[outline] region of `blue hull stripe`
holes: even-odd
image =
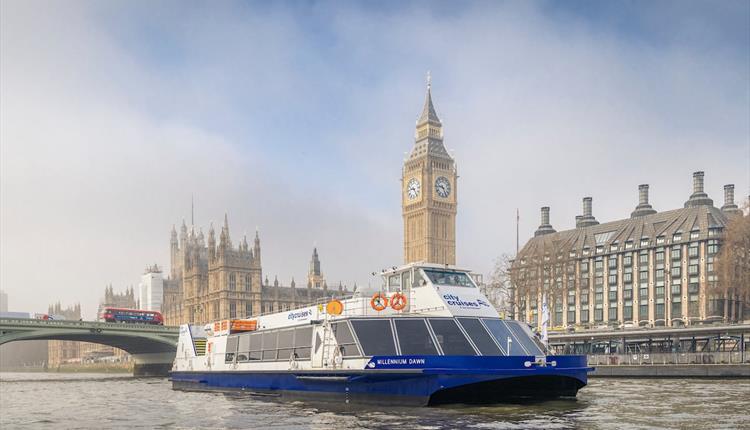
[[[248,391],[314,393],[352,397],[366,397],[370,396],[392,398],[396,403],[399,397],[417,399],[424,404],[436,391],[513,378],[533,379],[537,377],[575,380],[577,387],[587,383],[587,373],[593,369],[586,366],[586,356],[571,356],[547,357],[548,364],[555,360],[556,366],[536,367],[526,367],[522,364],[534,357],[393,356],[386,357],[373,357],[367,369],[355,371],[337,371],[317,370],[268,372],[270,371],[173,372],[172,379],[175,386],[184,387],[192,385],[198,389],[235,389]],[[423,358],[428,367],[416,367],[415,363],[422,363]]]

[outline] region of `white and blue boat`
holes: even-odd
[[[381,291],[277,313],[237,320],[220,321],[204,326],[182,325],[171,377],[175,389],[206,390],[238,390],[257,395],[291,399],[332,400],[347,403],[430,405],[449,403],[494,403],[517,399],[543,399],[574,396],[587,382],[588,367],[585,356],[548,355],[544,346],[525,323],[502,319],[474,282],[468,271],[446,266],[416,263],[383,272],[384,283]]]

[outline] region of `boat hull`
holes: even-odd
[[[172,379],[174,389],[237,391],[265,397],[351,403],[414,405],[430,405],[452,403],[494,403],[524,399],[545,399],[563,397],[575,397],[579,389],[586,385],[588,368],[584,357],[578,356],[548,357],[544,366],[525,364],[533,362],[533,357],[374,357],[366,370],[271,371],[207,371],[173,372]],[[425,367],[414,367],[410,362],[423,363],[419,360],[425,360]]]

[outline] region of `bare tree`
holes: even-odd
[[[511,277],[511,273],[513,260],[511,256],[507,254],[503,254],[495,260],[494,265],[489,277],[489,282],[485,285],[485,289],[484,293],[500,313],[508,317],[513,317],[513,295]]]
[[[723,316],[725,321],[742,319],[743,305],[750,301],[750,215],[745,209],[744,213],[739,213],[730,217],[725,229],[724,239],[716,259],[716,281],[711,284],[713,294],[718,294],[722,296],[724,304]],[[729,302],[740,303],[739,309],[735,306],[729,307]]]

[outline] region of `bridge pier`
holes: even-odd
[[[175,356],[175,352],[164,352],[160,353],[150,353],[132,354],[132,358],[134,362],[133,371],[133,375],[136,377],[161,377],[168,376],[171,371],[172,366]]]

